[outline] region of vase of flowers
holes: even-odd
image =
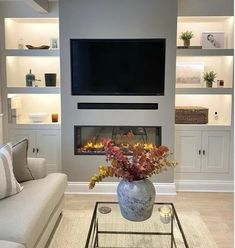
[[[99,174],[92,176],[89,186],[90,189],[94,188],[95,184],[102,181],[105,177],[113,177],[122,178],[117,189],[117,194],[121,212],[124,218],[133,221],[143,221],[147,219],[151,216],[154,202],[155,200],[155,189],[151,181],[147,179],[153,175],[160,173],[170,167],[175,167],[176,162],[168,159],[169,149],[165,146],[161,146],[157,147],[153,145],[132,142],[133,134],[129,133],[128,135],[129,139],[128,146],[128,153],[126,154],[127,147],[123,148],[114,144],[114,142],[110,139],[103,140],[106,161],[111,163],[106,166],[103,165],[99,166]]]

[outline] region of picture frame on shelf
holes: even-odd
[[[177,62],[176,65],[176,87],[179,88],[199,88],[203,87],[203,80],[202,80],[204,69],[204,63],[202,62]]]
[[[223,32],[202,32],[202,36],[201,41],[202,39],[202,49],[221,49],[225,48],[225,33]]]
[[[51,38],[50,41],[50,49],[59,49],[59,39],[57,38]]]

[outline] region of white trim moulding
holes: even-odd
[[[68,194],[116,194],[116,193],[118,182],[103,182],[96,184],[95,188],[91,190],[90,191],[88,187],[89,183],[87,182],[73,182],[69,181],[68,184],[67,188],[65,193]],[[156,194],[159,195],[176,195],[176,190],[175,183],[154,183],[154,186],[156,190]]]

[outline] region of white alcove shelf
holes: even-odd
[[[201,78],[201,84],[189,85],[187,82],[183,84],[180,84],[176,83],[176,88],[187,88],[191,87],[198,88],[205,88],[205,82],[203,82],[203,72],[206,72],[213,71],[217,74],[215,80],[223,80],[224,82],[224,88],[232,88],[233,86],[233,56],[177,56],[176,69],[176,76],[177,74],[178,66],[183,63],[184,64],[192,65],[197,64],[201,64],[203,68],[200,78]],[[188,71],[185,71],[185,76],[186,75],[188,75]],[[184,75],[184,74],[181,70],[181,76]]]
[[[17,57],[19,56],[7,56],[6,59],[7,84],[8,87],[21,87],[26,86],[26,74],[28,74],[30,69],[35,76],[36,80],[37,79],[42,81],[37,82],[38,86],[41,87],[45,86],[45,78],[44,74],[47,73],[56,73],[56,86],[60,86],[60,68],[59,57],[53,57],[55,56],[50,57],[38,56],[37,57],[23,56]]]
[[[54,113],[58,113],[59,117],[59,122],[56,124],[60,123],[61,110],[60,109],[60,95],[58,94],[8,94],[8,98],[11,98],[11,107],[12,109],[16,109],[17,115],[17,119],[16,117],[17,124],[35,124],[29,118],[29,113],[41,112],[45,112],[48,114],[46,120],[39,124],[53,124],[51,120],[51,114]]]
[[[58,18],[5,18],[5,49],[18,49],[19,41],[25,45],[29,45],[36,46],[46,45],[51,46],[51,39],[54,38],[59,39],[59,22]],[[24,45],[24,49],[28,49],[25,47]]]
[[[204,107],[209,109],[208,124],[209,125],[231,125],[231,119],[232,99],[232,95],[205,95],[207,94],[200,95],[184,94],[186,95],[177,94],[176,96],[175,103],[176,107],[179,106],[195,106]],[[214,120],[214,113],[217,112],[219,117],[219,119],[216,123]]]
[[[188,30],[193,32],[194,36],[191,40],[190,45],[193,46],[201,46],[201,40],[202,32],[224,32],[225,40],[225,49],[233,48],[233,17],[231,16],[196,16],[192,17],[178,17],[177,36],[177,46],[181,46],[183,45],[183,41],[179,39],[179,37],[180,33],[185,31]]]

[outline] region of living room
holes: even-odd
[[[149,178],[156,191],[155,202],[174,203],[188,246],[181,239],[179,247],[233,247],[233,191],[234,186],[233,151],[233,54],[234,6],[232,0],[226,0],[226,4],[218,0],[195,1],[189,0],[157,0],[97,1],[69,0],[50,1],[29,0],[25,1],[0,1],[1,89],[1,144],[16,143],[26,138],[28,143],[24,143],[20,149],[27,149],[27,156],[35,159],[28,161],[27,167],[37,169],[33,177],[38,178],[43,177],[44,188],[55,172],[59,173],[60,183],[54,178],[61,191],[53,194],[58,194],[54,206],[50,211],[55,212],[54,221],[50,221],[51,227],[41,226],[43,233],[34,234],[34,240],[28,240],[32,226],[23,226],[26,233],[17,232],[21,240],[10,236],[12,225],[3,232],[10,235],[9,241],[21,243],[21,247],[51,247],[85,247],[94,207],[97,201],[117,202],[116,190],[120,180],[113,175],[96,184],[92,191],[89,187],[91,177],[99,172],[99,165],[106,166],[102,138],[116,139],[116,143],[125,139],[131,131],[136,145],[143,140],[146,146],[151,145],[155,146],[166,145],[169,149],[169,159],[177,161],[177,165]],[[79,77],[85,79],[92,76],[83,74],[89,70],[83,66],[90,58],[85,56],[80,60],[78,54],[85,54],[84,48],[92,45],[96,52],[100,54],[99,46],[110,47],[111,60],[107,60],[92,73],[102,77],[110,78],[118,84],[117,71],[113,70],[112,63],[126,53],[129,60],[119,67],[126,72],[135,63],[135,73],[129,87],[115,88],[103,83],[102,89],[83,87],[83,93],[77,84]],[[141,235],[135,242],[135,246],[125,243],[115,244],[111,247],[156,247],[147,244],[148,238],[156,243],[154,238]],[[155,87],[146,81],[137,85],[145,69],[155,78]],[[29,188],[22,177],[18,182],[25,187],[20,193],[0,200],[0,209],[3,201],[17,197]],[[209,47],[212,43],[204,38],[212,34],[217,38],[216,42],[220,41],[220,47]],[[185,45],[180,37],[186,31],[191,31],[190,45]],[[215,77],[211,86],[207,86],[205,74],[214,71]],[[141,54],[143,48],[143,55],[140,60],[145,62],[141,65],[136,54]],[[190,116],[181,116],[182,111],[191,111]],[[13,168],[15,174],[14,159],[16,147],[13,147]],[[61,197],[65,190],[65,203],[64,208]],[[114,213],[115,207],[103,204]],[[46,162],[48,177],[43,169]],[[189,231],[191,223],[196,223],[193,229]],[[0,232],[0,240],[7,240]],[[57,219],[63,207],[63,216]],[[116,45],[121,43],[123,48],[118,47],[118,54]],[[171,247],[167,241],[165,246],[158,247]],[[147,64],[146,69],[139,67]],[[196,233],[198,229],[202,229],[200,233]],[[1,247],[8,247],[6,243]],[[151,52],[147,52],[150,46]]]

